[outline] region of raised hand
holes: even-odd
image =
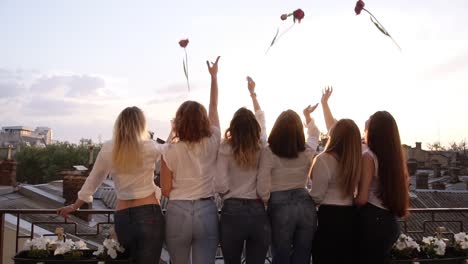
[[[328,86],[324,88],[322,92],[322,96],[321,101],[322,104],[327,104],[330,97],[333,91],[333,87],[332,86]]]
[[[311,113],[315,111],[315,110],[318,106],[318,103],[313,106],[312,105],[308,105],[303,111],[304,116],[306,120],[306,124],[309,124],[312,120],[312,119],[310,115]]]
[[[249,76],[247,76],[248,89],[250,93],[250,94],[254,94],[255,92],[255,83],[251,77]]]
[[[218,71],[218,62],[220,58],[220,56],[218,56],[215,62],[211,62],[211,66],[210,67],[210,62],[208,61],[206,61],[208,68],[208,70],[211,76],[213,77],[217,75]]]

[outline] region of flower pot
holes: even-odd
[[[61,255],[54,256],[52,250],[47,258],[32,258],[28,256],[28,251],[21,251],[16,254],[13,258],[15,264],[76,264],[126,264],[130,262],[127,256],[123,255],[119,255],[116,259],[112,259],[98,260],[93,254],[94,250],[83,250],[83,256],[78,259],[70,259]]]
[[[424,263],[445,264],[466,264],[465,260],[468,259],[468,256],[461,256],[457,257],[438,258],[426,259],[401,259],[395,260],[397,259],[392,259],[390,263],[395,264],[401,264]]]

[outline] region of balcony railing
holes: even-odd
[[[18,252],[20,239],[33,238],[35,227],[40,227],[46,229],[51,226],[60,226],[66,228],[66,234],[81,238],[103,236],[102,232],[105,226],[113,225],[113,218],[114,210],[96,210],[92,209],[86,210],[80,210],[80,214],[100,215],[99,219],[95,223],[93,232],[79,232],[78,223],[67,218],[64,218],[56,215],[56,210],[52,209],[0,209],[0,264],[2,264],[4,243],[10,243],[4,242],[5,226],[5,218],[6,214],[10,214],[16,217],[16,228],[13,228],[16,233],[15,240],[10,242],[15,242],[15,252]],[[434,227],[444,226],[447,230],[444,234],[450,237],[455,233],[467,231],[468,225],[468,208],[425,208],[423,209],[410,209],[411,215],[404,220],[400,221],[402,232],[413,236],[417,239],[425,236],[434,234]],[[30,226],[28,234],[21,234],[20,229],[21,218],[25,218]],[[29,220],[34,215],[47,215],[51,216],[52,221],[48,221],[40,220],[41,221]],[[55,236],[51,230],[50,236]]]

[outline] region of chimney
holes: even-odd
[[[16,176],[17,163],[16,161],[12,159],[12,154],[13,146],[9,144],[8,149],[7,158],[4,160],[0,162],[0,186],[16,186]]]
[[[423,148],[421,147],[422,143],[420,142],[416,142],[416,147],[415,148],[419,150],[420,150]]]
[[[445,183],[441,182],[435,182],[433,183],[432,184],[432,189],[435,190],[445,190],[446,188],[446,187]]]
[[[78,197],[77,194],[80,190],[84,183],[86,179],[82,172],[78,171],[67,170],[59,173],[63,176],[63,182],[62,189],[63,187],[62,195],[65,200],[64,205],[69,205],[75,202]],[[78,212],[75,212],[76,216],[86,221],[91,221],[91,215]],[[92,203],[86,203],[79,209],[92,209]]]
[[[416,189],[429,189],[428,184],[428,173],[424,172],[420,172],[416,174]]]

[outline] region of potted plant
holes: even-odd
[[[447,239],[442,238],[441,235],[435,236],[423,237],[421,244],[419,244],[409,236],[402,234],[395,243],[392,248],[392,259],[391,263],[416,263],[420,264],[425,263],[463,264],[468,257],[468,236],[464,233],[459,233],[454,236],[454,241],[453,245],[449,243]]]
[[[41,238],[35,238],[31,240],[27,240],[24,246],[24,250],[19,252],[13,259],[15,264],[30,264],[43,263],[47,264],[52,263],[56,264],[63,263],[61,264],[70,263],[97,263],[97,260],[92,256],[92,251],[87,248],[86,244],[82,241],[74,242],[71,240],[60,241],[47,239],[49,238],[39,237]]]
[[[128,255],[124,254],[125,250],[119,243],[117,240],[110,238],[103,240],[103,244],[99,246],[97,251],[96,251],[92,254],[95,255],[99,261],[98,263],[100,264],[107,263],[129,263]]]

